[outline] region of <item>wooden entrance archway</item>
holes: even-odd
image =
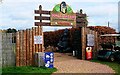
[[[34,53],[37,52],[44,52],[44,40],[42,44],[34,44],[34,36],[42,36],[44,39],[43,35],[44,35],[42,30],[42,26],[51,26],[50,22],[42,22],[44,20],[48,20],[50,21],[50,15],[51,11],[42,10],[42,6],[40,4],[39,9],[40,10],[35,10],[35,12],[34,10],[35,14],[39,14],[39,16],[35,16],[35,20],[39,20],[40,22],[35,22],[35,26],[36,26],[38,27],[34,27],[31,29],[21,30],[16,33],[16,66],[29,66],[34,64]],[[87,21],[86,19],[87,15],[82,13],[82,12],[78,13],[74,13],[76,14],[76,26],[74,27],[80,27],[82,28],[81,32],[81,36],[82,40],[81,38],[82,44],[81,46],[82,50],[82,59],[85,59],[85,55],[86,41],[86,31]],[[45,14],[49,15],[49,17],[47,16],[43,16],[41,15]]]
[[[82,13],[82,11],[81,9],[79,13],[75,13],[76,15],[76,26],[74,26],[72,27],[79,28],[80,26],[81,30],[81,42],[80,40],[81,44],[82,54],[82,59],[85,59],[85,55],[86,41],[86,32],[87,22],[87,18],[86,20],[87,15]],[[35,10],[35,12],[34,10],[35,14],[39,14],[39,16],[35,16],[34,18],[35,20],[39,20],[40,22],[35,22],[35,26],[52,26],[50,22],[50,19],[51,19],[50,15],[52,11],[50,11],[42,10],[42,6],[40,4],[39,9],[40,10]],[[44,20],[48,20],[49,22],[42,22]],[[49,15],[49,17],[47,16],[41,16],[44,15]],[[63,24],[62,26],[64,26]],[[55,26],[55,25],[54,24],[54,26]],[[69,26],[69,25],[68,24],[68,26]],[[80,56],[80,58],[81,58],[81,57]]]

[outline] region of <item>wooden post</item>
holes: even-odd
[[[42,11],[42,5],[40,5],[39,8],[40,11]],[[42,16],[40,13],[40,18]],[[39,21],[42,22],[42,20]]]
[[[22,49],[23,51],[22,46],[23,48],[22,44],[23,44],[22,41],[23,41],[22,38],[22,29],[20,32],[20,66],[23,66],[23,59],[22,61],[23,57],[23,52]]]
[[[42,32],[41,27],[40,25],[40,27],[38,26],[39,31],[39,35],[43,35],[40,33]],[[39,52],[42,52],[42,45],[39,45]],[[39,8],[40,11],[42,11],[42,5],[40,5]],[[40,17],[42,17],[42,14],[40,14]],[[41,18],[40,21],[41,22],[42,22]]]
[[[86,46],[86,27],[82,27],[82,57],[83,61],[85,58],[85,54],[86,50],[85,52]]]
[[[42,37],[43,41],[41,48],[41,51],[44,52],[44,35],[42,27],[40,27],[41,31],[41,34],[43,38]]]
[[[39,37],[41,35],[40,32],[41,34],[40,26],[38,26],[38,33]],[[41,52],[41,46],[42,45],[38,44],[38,52]]]
[[[32,40],[33,38],[32,43],[32,48],[33,46],[32,51],[32,58],[33,56],[32,61],[33,59],[32,65],[34,65],[34,60],[35,48],[34,40],[35,32],[35,27],[33,27],[32,30]]]
[[[32,65],[32,30],[30,28],[30,38],[29,36],[30,40],[29,38],[30,42],[30,47],[29,45],[30,49],[30,57],[29,55],[30,59],[30,65]]]
[[[20,31],[22,32],[21,35],[21,41],[22,49],[21,47],[22,51],[21,49],[22,54],[21,52],[22,56],[21,54],[22,57],[21,60],[22,58],[21,63],[22,61],[22,66],[25,66],[25,54],[26,56],[24,49],[24,30]]]
[[[27,41],[27,45],[26,43],[27,50],[26,48],[27,54],[26,52],[27,56],[27,66],[29,66],[29,29],[26,30],[27,36],[26,34]]]
[[[19,36],[20,38],[19,30],[16,34],[16,66],[20,66],[20,65],[19,61],[20,62],[19,58],[20,60],[19,56],[20,58],[19,53],[20,55],[20,49],[19,51],[20,47],[20,41]]]
[[[94,31],[95,39],[95,56],[93,57],[96,57],[98,48],[98,39],[97,32]]]
[[[38,48],[39,46],[39,52],[42,52],[42,45],[39,44]],[[40,33],[42,32],[41,27],[40,25],[40,27],[38,26],[39,31],[39,35],[43,35]],[[39,8],[40,11],[42,11],[42,5],[40,5]],[[42,14],[40,14],[40,17],[42,17]],[[40,21],[41,22],[42,22],[41,18]]]
[[[38,36],[38,27],[36,27],[35,30],[35,36]],[[36,48],[35,52],[38,52],[38,44],[36,44]]]
[[[23,30],[23,47],[24,59],[24,66],[26,66],[27,62],[26,64],[27,60],[26,62],[26,55],[27,57],[26,52],[26,32],[27,31]]]

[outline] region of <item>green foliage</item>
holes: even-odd
[[[112,27],[102,26],[90,26],[87,28],[91,28],[89,29],[94,30],[98,32],[98,33],[103,35],[104,34],[109,34],[116,33],[115,29],[111,28]]]
[[[50,45],[51,46],[52,46],[56,47],[58,43],[61,36],[63,35],[64,29],[62,30],[60,30],[52,32],[44,32],[44,46],[47,47]],[[79,28],[71,28],[70,30],[69,28],[70,34],[70,46],[73,42],[74,40],[73,37],[74,39],[74,34],[75,30],[79,30]],[[80,33],[79,33],[75,36],[78,37]],[[76,40],[77,40],[77,39],[76,38]]]
[[[9,28],[8,30],[7,28],[7,33],[16,33],[17,31],[17,30],[13,28],[14,29]]]
[[[114,45],[115,41],[115,38],[113,37],[100,37],[99,35],[109,34],[113,34],[116,33],[115,29],[105,26],[91,26],[87,27],[90,28],[92,30],[97,31],[99,38],[98,36],[99,40],[98,40],[100,44],[104,44],[102,43],[108,44],[113,43]]]
[[[61,36],[62,35],[64,30],[57,30],[59,31],[51,32],[44,32],[44,43],[45,45],[43,46],[48,47],[50,45],[51,46],[55,46],[56,48],[58,41],[59,43],[59,40]]]
[[[109,42],[107,43],[103,43],[99,44],[101,45],[103,49],[107,49],[108,48],[113,49],[113,46],[115,46],[115,43]]]
[[[44,74],[49,75],[58,70],[56,68],[52,68],[40,67],[24,66],[21,67],[10,67],[2,68],[2,73],[4,74],[13,73],[14,74],[15,73],[20,74],[24,73],[29,74],[34,74],[32,75],[36,74],[34,75],[39,74]]]

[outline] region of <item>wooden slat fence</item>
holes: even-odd
[[[35,61],[34,56],[35,52],[44,52],[43,49],[43,44],[34,44],[34,36],[39,36],[37,35],[43,36],[42,27],[40,26],[36,27],[34,27],[31,29],[21,30],[16,33],[16,66],[27,66],[34,65],[34,59]]]

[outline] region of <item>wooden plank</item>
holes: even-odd
[[[32,29],[30,29],[30,65],[32,65]]]
[[[35,28],[36,32],[35,30],[35,35],[38,36],[38,27]],[[38,52],[38,44],[36,44],[36,48],[35,52]]]
[[[34,10],[34,13],[37,14],[50,14],[50,11],[42,10]]]
[[[24,66],[24,55],[25,55],[24,51],[23,47],[24,49],[24,33],[22,29],[21,31],[21,66]]]
[[[37,35],[42,36],[42,29],[41,28],[43,27],[39,26],[38,27],[39,31],[38,29],[39,33],[39,34]],[[39,44],[39,50],[37,51],[42,52],[42,44]]]
[[[27,66],[29,66],[29,29],[26,30],[27,36],[26,34],[27,41],[26,46],[27,44],[27,50],[26,48],[27,52],[26,54],[27,56]]]
[[[40,33],[41,33],[40,26],[38,26],[38,35],[41,36]],[[38,44],[38,52],[41,52],[41,46],[42,45]]]
[[[35,16],[34,19],[37,20],[50,20],[50,17],[40,16]]]
[[[82,18],[86,17],[88,15],[84,14],[76,13],[76,16]]]
[[[76,26],[79,27],[85,27],[85,24],[83,23],[76,23]]]
[[[87,20],[83,18],[76,18],[76,23],[82,23],[87,22]]]
[[[41,48],[41,49],[43,53],[45,49],[44,46],[44,35],[42,27],[41,28],[41,33],[43,38],[43,42]]]
[[[86,32],[84,31],[86,31],[85,27],[82,27],[82,59],[84,60],[85,59],[85,55],[86,43]]]
[[[26,62],[26,55],[27,57],[26,52],[26,30],[24,30],[23,33],[23,49],[24,57],[23,55],[24,59],[24,66],[26,66],[27,62],[26,64],[27,60]]]
[[[20,32],[20,66],[24,66],[23,65],[22,61],[23,62],[22,58],[23,60],[23,55],[22,46],[23,48],[22,43],[23,45],[22,40],[22,29]]]
[[[50,26],[50,23],[46,22],[35,22],[35,26]]]
[[[98,41],[98,35],[96,31],[94,32],[95,36],[95,37],[96,49],[95,48],[96,51],[99,50],[98,45],[99,44]]]
[[[35,48],[34,40],[35,32],[35,27],[33,27],[32,30],[32,40],[33,38],[32,43],[33,43],[32,46],[33,47],[32,50],[32,54],[33,60],[32,64],[34,65],[34,60]]]
[[[19,52],[19,48],[20,44],[19,41],[20,43],[19,36],[19,32],[17,32],[16,35],[16,66],[19,66],[19,55],[20,53]]]

